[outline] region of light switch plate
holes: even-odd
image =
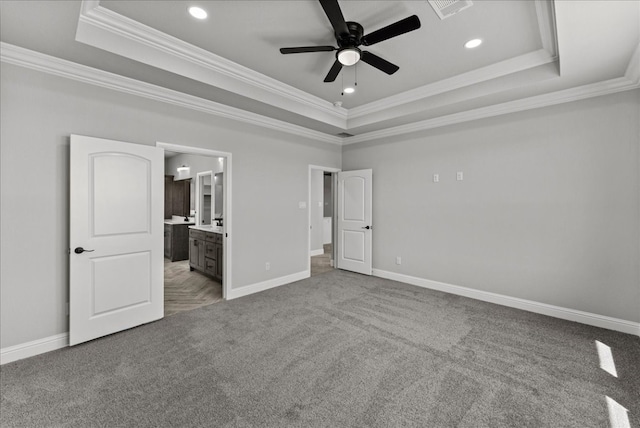
[[[456,177],[458,182],[459,181],[463,181],[463,173],[462,171],[458,171]]]
[[[306,209],[306,202],[302,201],[300,201],[299,204],[299,209]]]
[[[433,182],[435,183],[439,182],[439,174],[433,174]]]

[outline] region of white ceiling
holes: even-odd
[[[441,21],[427,1],[339,1],[346,20],[362,23],[366,34],[415,13],[423,25],[417,30],[365,48],[399,66],[400,70],[391,77],[364,63],[344,69],[333,84],[322,82],[335,58],[333,52],[281,55],[279,47],[318,45],[335,45],[333,30],[317,0],[254,1],[130,1],[95,0],[52,2],[0,1],[2,25],[3,60],[13,55],[11,47],[21,47],[186,94],[190,104],[201,98],[209,111],[321,139],[345,143],[401,133],[638,87],[640,1],[516,0],[505,1],[475,0],[473,6]],[[208,11],[210,17],[200,22],[189,16],[186,7],[195,3]],[[464,42],[477,36],[485,42],[474,51],[463,48]],[[356,94],[342,95],[342,84],[357,79]],[[340,131],[356,135],[346,139],[335,138]],[[342,101],[342,107],[333,106],[334,101]]]

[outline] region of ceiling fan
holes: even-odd
[[[345,20],[337,0],[319,0],[320,3],[334,30],[338,47],[330,46],[289,47],[280,49],[281,54],[336,51],[336,59],[323,82],[334,82],[343,66],[350,66],[355,64],[360,60],[390,75],[396,72],[400,67],[370,52],[360,50],[359,45],[369,46],[417,29],[421,26],[419,18],[413,15],[363,36],[363,27],[359,23]]]

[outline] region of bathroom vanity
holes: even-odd
[[[190,270],[196,270],[212,277],[222,284],[223,272],[223,228],[214,226],[189,226],[189,260]]]

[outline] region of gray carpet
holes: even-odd
[[[82,345],[1,366],[1,427],[168,427],[175,426],[248,427],[607,427],[609,423],[606,395],[628,409],[631,427],[640,427],[640,338],[380,279],[336,270],[322,275],[240,299],[204,307]],[[617,379],[600,368],[595,339],[611,347],[619,375]]]

